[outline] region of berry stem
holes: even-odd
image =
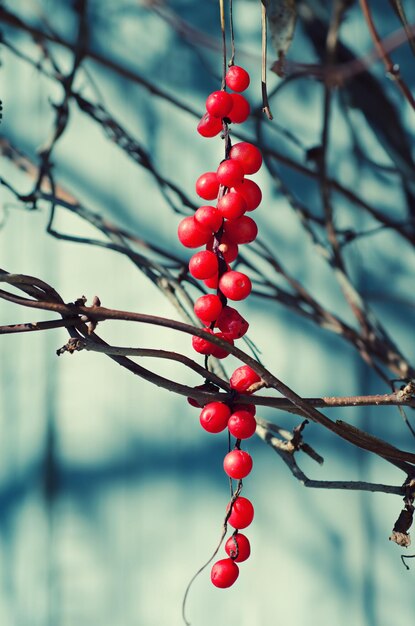
[[[266,115],[269,120],[273,119],[269,104],[267,90],[266,74],[267,52],[267,15],[266,0],[261,0],[261,20],[262,42],[262,53],[261,76],[261,80],[262,98],[263,102],[262,106],[262,110]]]
[[[222,80],[221,89],[224,90],[226,89],[226,84],[225,80],[227,68],[226,51],[226,30],[225,17],[224,4],[224,0],[219,0],[220,14],[220,19],[222,39],[223,68],[222,75]]]
[[[230,27],[231,49],[231,57],[228,64],[228,68],[234,65],[235,53],[234,31],[233,22],[233,1],[229,0],[229,19]]]

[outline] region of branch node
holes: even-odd
[[[76,338],[70,338],[66,344],[56,351],[57,357],[67,352],[72,355],[75,351],[80,351],[86,348],[86,342],[80,339]]]

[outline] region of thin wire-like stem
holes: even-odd
[[[226,40],[226,25],[224,4],[224,0],[219,0],[220,16],[220,21],[222,41],[222,85],[221,87],[223,91],[226,87],[225,79],[227,70],[227,63]]]
[[[261,0],[261,22],[262,44],[261,78],[262,104],[262,110],[266,115],[269,120],[273,119],[268,99],[267,88],[267,76],[266,78],[267,63],[267,0]]]
[[[394,81],[413,110],[415,110],[415,99],[408,87],[401,77],[399,66],[393,62],[375,26],[368,0],[359,0],[361,9],[369,30],[371,36],[379,56],[382,60],[385,66],[388,76]]]
[[[231,57],[228,63],[228,65],[230,68],[233,64],[234,66],[235,52],[234,28],[233,19],[233,0],[229,0],[229,20],[230,28],[231,50]]]
[[[190,622],[187,620],[186,613],[186,604],[188,595],[191,587],[193,583],[200,574],[204,571],[206,567],[210,564],[217,554],[222,544],[227,532],[227,523],[230,516],[232,512],[233,506],[241,491],[242,487],[242,481],[238,481],[238,485],[232,497],[224,520],[223,525],[221,536],[219,541],[214,551],[210,557],[198,570],[193,576],[189,582],[184,595],[182,605],[182,616],[186,626],[190,626]]]

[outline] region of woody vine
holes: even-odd
[[[249,557],[249,539],[241,531],[253,520],[253,505],[241,492],[253,460],[241,445],[255,433],[279,455],[295,477],[308,487],[376,491],[400,496],[405,501],[389,537],[400,546],[409,547],[415,495],[415,453],[411,452],[414,434],[409,413],[415,406],[415,369],[396,344],[353,281],[348,265],[348,244],[380,232],[390,232],[413,250],[415,239],[414,208],[414,168],[408,136],[378,80],[371,73],[371,63],[383,62],[407,108],[413,108],[413,97],[404,77],[390,60],[395,48],[406,45],[411,55],[411,28],[403,18],[402,28],[385,42],[377,33],[369,1],[359,3],[374,42],[371,60],[353,57],[340,38],[341,27],[351,3],[335,1],[327,24],[301,1],[292,13],[292,3],[286,3],[285,22],[273,12],[274,3],[260,3],[258,14],[264,27],[262,49],[265,54],[268,22],[277,57],[271,67],[282,79],[274,93],[267,94],[266,69],[270,64],[264,58],[260,69],[261,111],[251,107],[245,95],[250,79],[244,68],[236,64],[232,20],[226,17],[223,2],[219,12],[222,40],[232,42],[229,60],[224,45],[223,82],[206,100],[206,112],[197,111],[137,73],[117,65],[91,48],[87,0],[74,4],[78,25],[76,42],[67,41],[48,28],[43,29],[1,5],[0,24],[5,30],[1,45],[62,88],[62,100],[54,106],[53,132],[48,142],[37,155],[27,154],[7,134],[7,124],[2,124],[1,146],[3,157],[24,174],[33,187],[24,193],[5,177],[0,178],[3,188],[26,209],[35,211],[42,201],[49,209],[48,233],[52,236],[89,245],[102,245],[127,257],[142,272],[172,301],[185,322],[104,307],[96,297],[89,306],[85,297],[68,302],[41,278],[0,270],[0,297],[20,307],[57,314],[53,322],[35,318],[24,324],[3,324],[0,334],[34,332],[60,327],[68,332],[70,340],[57,350],[59,355],[83,350],[99,352],[152,384],[188,398],[199,409],[201,426],[210,433],[229,432],[224,468],[230,482],[230,499],[224,522],[224,539],[228,524],[235,530],[225,545],[227,556],[214,564],[211,575],[214,585],[225,588],[237,581],[239,564]],[[77,109],[155,180],[167,202],[182,216],[178,229],[179,241],[187,248],[206,247],[192,256],[175,254],[122,228],[90,210],[73,192],[62,187],[53,170],[55,150],[63,134],[70,131],[70,107]],[[342,397],[302,398],[260,362],[249,340],[248,321],[230,303],[242,301],[249,295],[276,303],[349,343],[379,378],[379,394]],[[148,151],[99,100],[88,99],[74,81],[90,58],[193,117],[202,138],[223,142],[225,159],[198,178],[195,193],[210,204],[195,204],[178,182],[162,173]],[[389,153],[395,155],[393,174],[395,185],[401,185],[405,198],[405,219],[397,219],[392,212],[383,211],[330,175],[328,156],[332,138],[331,116],[336,92],[347,93],[373,126],[381,125]],[[335,276],[354,319],[352,324],[322,305],[305,286],[299,283],[274,250],[262,238],[250,213],[263,210],[259,185],[251,178],[263,164],[314,245]],[[356,446],[378,456],[403,472],[401,485],[346,481],[317,481],[305,475],[297,463],[302,453],[321,463],[320,453],[307,444],[306,435],[309,421]],[[304,148],[305,164],[278,150],[275,143],[264,139],[267,133],[279,133],[294,144],[298,139],[272,119],[273,100],[290,80],[315,80],[323,94],[322,128],[319,145]],[[109,345],[98,335],[100,325],[118,322],[146,324],[167,327],[190,340],[195,351],[205,356],[203,364],[182,353]],[[408,434],[408,450],[403,450],[343,420],[332,419],[320,410],[369,405],[386,405],[399,411]],[[317,66],[291,63],[287,54],[296,19],[300,19],[322,62]],[[179,362],[202,378],[194,388],[163,377],[140,364],[147,356]],[[282,165],[315,182],[320,193],[320,211],[309,208],[288,185],[278,169]],[[70,211],[96,228],[106,241],[83,238],[57,231],[55,221],[57,211]],[[336,217],[336,197],[343,198],[372,222],[369,229],[338,228]],[[290,413],[296,419],[290,432],[256,414],[260,405]],[[43,52],[43,63],[20,51],[13,38],[20,32]],[[53,45],[73,51],[73,64],[66,74],[53,56]],[[377,117],[369,100],[362,101],[362,80],[383,105],[384,118]],[[230,353],[242,363],[229,377],[220,362]],[[158,4],[154,8],[177,29],[181,23]],[[194,302],[191,294],[195,286],[202,293]],[[242,126],[249,119],[253,120],[253,130]],[[248,243],[250,255],[238,247]],[[277,392],[260,395],[263,388]]]

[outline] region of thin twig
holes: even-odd
[[[403,496],[406,490],[401,486],[386,485],[361,481],[327,481],[310,479],[299,467],[292,451],[288,451],[284,442],[280,439],[272,435],[270,431],[258,424],[256,433],[262,439],[275,450],[290,470],[293,476],[304,486],[310,488],[347,490],[358,491],[366,491],[376,493],[385,493]]]
[[[403,95],[411,107],[415,110],[415,99],[408,87],[401,77],[399,65],[394,64],[383,42],[379,35],[375,26],[368,0],[359,0],[362,12],[366,21],[369,31],[379,56],[382,60],[385,66],[388,75],[397,85]],[[408,34],[408,29],[405,29],[406,34]]]

